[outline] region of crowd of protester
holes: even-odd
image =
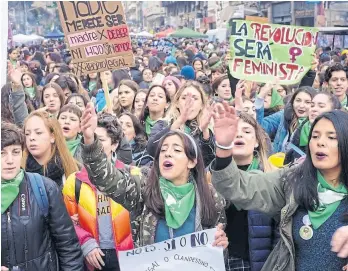
[[[173,40],[173,49],[168,55],[156,49],[151,41],[132,41],[136,65],[128,69],[99,72],[76,77],[70,54],[64,42],[50,41],[37,46],[8,48],[8,83],[1,88],[1,191],[1,270],[120,270],[117,252],[155,243],[205,229],[217,227],[214,245],[224,248],[226,270],[245,271],[276,270],[289,271],[348,270],[348,50],[316,49],[310,71],[295,85],[284,85],[278,81],[260,83],[234,78],[229,71],[228,62],[231,58],[226,44],[190,39]],[[105,94],[106,90],[112,100],[109,107]]]

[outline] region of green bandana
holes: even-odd
[[[189,134],[190,136],[191,132],[191,128],[186,125],[184,127],[184,132],[185,134]]]
[[[298,125],[299,127],[302,123],[304,121],[308,118],[305,117],[302,117],[298,118]]]
[[[25,90],[27,94],[28,94],[31,99],[32,99],[34,98],[36,93],[35,92],[35,88],[33,87],[26,87]]]
[[[272,93],[271,100],[270,108],[273,108],[277,106],[281,106],[284,105],[283,99],[276,89],[272,89]]]
[[[346,94],[345,97],[341,102],[342,107],[346,108],[348,105],[348,98]]]
[[[305,124],[302,127],[300,133],[300,147],[303,147],[308,145],[309,139],[309,135],[311,127],[311,124],[308,119]]]
[[[81,137],[82,139],[81,135],[77,135],[76,139],[74,140],[66,140],[66,144],[72,156],[74,156],[77,149],[81,142]]]
[[[162,196],[164,200],[165,208],[165,219],[169,228],[176,229],[181,227],[188,217],[194,205],[195,199],[195,189],[193,183],[188,183],[180,186],[176,186],[171,182],[160,176],[160,188]]]
[[[88,85],[88,90],[89,92],[95,90],[96,88],[97,83],[94,81],[90,81]]]
[[[3,214],[16,198],[18,196],[19,192],[19,186],[21,183],[24,177],[24,170],[21,169],[15,178],[11,180],[1,180],[1,213]]]
[[[247,170],[248,171],[255,170],[259,169],[259,160],[255,157],[254,157],[251,164],[249,166]]]
[[[222,61],[220,59],[219,61],[210,67],[210,69],[212,69],[220,67],[222,65]]]
[[[14,69],[16,69],[17,63],[17,61],[14,61],[10,59],[10,61]]]
[[[145,131],[148,137],[149,135],[150,137],[151,131],[153,127],[157,121],[158,120],[154,121],[149,117],[151,116],[147,116],[146,120],[145,121]]]
[[[336,188],[334,188],[328,184],[322,175],[319,171],[317,171],[318,185],[319,205],[314,212],[308,211],[309,217],[314,229],[318,229],[336,210],[341,202],[348,193],[347,189],[342,183]]]

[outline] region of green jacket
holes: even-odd
[[[241,209],[260,211],[265,213],[273,217],[280,216],[280,220],[279,229],[281,238],[269,256],[262,269],[264,271],[295,271],[295,250],[292,232],[292,217],[299,206],[295,201],[292,189],[286,180],[288,175],[294,168],[282,169],[272,173],[252,172],[251,174],[238,169],[236,164],[233,160],[224,170],[214,171],[214,161],[212,165],[212,181],[214,186],[219,193],[234,204]]]
[[[144,203],[143,194],[143,190],[148,179],[149,168],[145,167],[140,168],[128,166],[123,170],[118,169],[109,162],[104,153],[102,145],[95,135],[95,141],[90,145],[81,144],[82,150],[82,157],[85,168],[86,167],[90,181],[102,192],[116,202],[120,204],[130,212],[132,225],[133,237],[136,246],[145,246],[155,243],[155,236],[158,220],[156,216],[148,209]],[[210,225],[209,229],[216,226],[220,223],[226,224],[226,218],[224,209],[225,205],[225,201],[215,190],[212,185],[210,186],[215,199],[216,205],[218,212],[218,218],[215,225]],[[201,207],[198,193],[196,188],[196,232],[207,228],[201,226]]]

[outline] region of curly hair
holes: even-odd
[[[111,139],[112,144],[116,144],[122,141],[123,137],[123,133],[122,128],[118,121],[117,117],[109,113],[103,112],[102,112],[98,114],[98,121],[97,126],[106,130],[107,134]]]
[[[346,73],[346,77],[348,80],[348,68],[343,66],[343,65],[339,63],[332,64],[334,65],[329,66],[325,72],[325,77],[324,75],[325,81],[325,82],[329,82],[332,76],[332,73],[338,71],[344,71]]]

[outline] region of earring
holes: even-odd
[[[117,154],[116,151],[112,151],[111,155],[111,159],[113,163],[116,163],[117,158]]]
[[[254,158],[258,158],[259,157],[259,153],[256,147],[253,152],[253,154]]]
[[[51,144],[54,144],[55,140],[54,142],[54,139],[51,139]]]

